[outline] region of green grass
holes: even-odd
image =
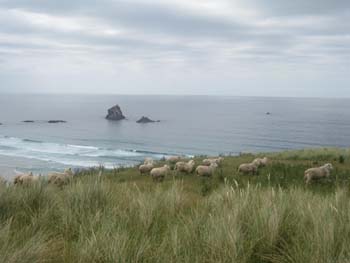
[[[79,175],[67,186],[60,188],[47,184],[44,179],[41,183],[28,187],[0,185],[0,262],[209,262],[350,262],[350,151],[337,149],[318,149],[266,154],[273,161],[268,167],[261,169],[258,176],[245,176],[237,173],[238,164],[251,161],[255,156],[247,154],[236,157],[228,157],[212,178],[200,178],[190,175],[172,173],[161,183],[154,183],[149,176],[140,176],[136,168],[126,168],[104,172],[101,179],[94,174]],[[331,161],[335,168],[331,178],[305,185],[303,179],[304,169],[321,164]]]

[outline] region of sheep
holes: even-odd
[[[62,173],[61,174],[57,174],[54,180],[50,182],[60,187],[62,187],[64,185],[68,184],[71,178],[72,177],[68,174]]]
[[[162,181],[167,173],[168,174],[169,170],[170,172],[170,167],[167,165],[162,166],[164,167],[157,168],[153,168],[150,173],[154,181]]]
[[[256,164],[254,163],[243,163],[245,164],[241,164],[238,169],[238,172],[242,172],[244,174],[252,174],[254,175],[258,173],[258,168]]]
[[[307,169],[304,173],[304,178],[306,182],[306,184],[308,184],[313,180],[323,178],[328,178],[330,175],[333,168],[332,164],[328,163],[320,167],[312,168]]]
[[[268,162],[269,161],[267,157],[263,157],[265,158],[259,158],[253,159],[255,160],[251,163],[254,163],[258,168],[267,166]]]
[[[216,161],[212,160],[214,159],[204,159],[202,162],[202,164],[206,166],[209,166]]]
[[[30,184],[38,182],[40,177],[38,176],[34,176],[32,172],[28,174],[23,174],[17,175],[14,179],[14,184],[26,185],[30,185]]]
[[[56,172],[48,174],[48,181],[49,185],[51,183],[55,184],[59,186],[61,186],[68,183],[71,178],[73,177],[73,173],[71,168],[65,169],[63,173]]]
[[[150,172],[154,167],[153,163],[145,163],[147,164],[143,164],[139,166],[139,170],[140,174],[145,174]]]
[[[212,163],[211,165],[210,163],[210,166],[201,165],[197,167],[195,171],[196,171],[197,176],[204,176],[208,177],[212,176],[215,170],[218,166],[216,163]]]
[[[203,165],[209,166],[213,163],[217,163],[215,164],[220,165],[224,159],[223,157],[221,157],[217,158],[205,159],[202,161]]]
[[[177,162],[175,165],[175,170],[179,171],[180,172],[188,173],[188,174],[193,172],[193,171],[195,164],[194,160],[190,160],[190,161],[186,163],[184,162]]]
[[[34,183],[38,182],[40,177],[38,176],[34,176],[31,172],[29,175],[25,175],[21,176],[20,180],[20,184],[25,185],[30,185]]]
[[[22,183],[21,178],[24,176],[33,176],[33,174],[31,173],[27,174],[21,173],[22,174],[17,174],[13,179],[13,184],[20,184]]]
[[[181,157],[179,156],[170,156],[166,158],[166,162],[167,161],[172,164],[174,164],[179,161],[180,161]]]

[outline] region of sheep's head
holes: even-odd
[[[216,168],[218,167],[218,164],[214,162],[212,163],[211,163],[210,167],[215,169]]]
[[[17,175],[14,179],[13,183],[16,184],[18,184],[20,181],[20,179],[22,175]]]
[[[168,170],[170,170],[170,166],[168,165],[164,165],[164,169],[165,168]]]
[[[333,169],[333,165],[330,163],[328,163],[323,166],[330,171],[334,170]]]
[[[187,163],[190,165],[194,165],[195,163],[195,161],[193,160],[191,160]]]
[[[69,175],[73,175],[72,169],[70,168],[68,168],[64,170],[64,173]]]

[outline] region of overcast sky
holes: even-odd
[[[53,92],[139,94],[191,94],[324,97],[350,97],[350,0],[344,0],[98,0],[0,0],[0,92]]]

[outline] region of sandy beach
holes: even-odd
[[[32,172],[36,174],[44,174],[51,170],[55,171],[58,170],[57,164],[41,161],[33,159],[16,157],[12,157],[1,155],[0,156],[0,176],[4,178],[5,179],[10,179],[18,173],[25,172]]]

